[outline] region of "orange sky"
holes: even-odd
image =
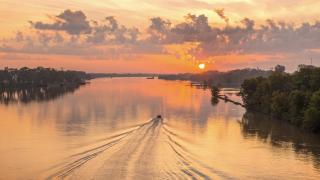
[[[319,44],[310,40],[320,34],[319,26],[315,24],[320,14],[318,10],[320,6],[320,1],[314,0],[262,0],[258,1],[250,0],[156,0],[152,1],[142,0],[121,0],[117,1],[95,0],[88,1],[76,0],[63,1],[59,0],[27,0],[23,1],[13,0],[0,0],[0,67],[47,66],[59,68],[76,69],[93,72],[146,72],[165,73],[188,72],[202,72],[198,67],[198,63],[206,63],[206,70],[227,70],[237,68],[254,67],[269,68],[277,64],[284,64],[293,69],[299,64],[309,62],[310,57],[314,57],[315,65],[319,56]],[[106,22],[104,18],[112,15],[117,20],[118,30],[112,35],[105,33],[111,37],[124,32],[124,39],[132,32],[126,29],[136,27],[140,32],[135,43],[118,41],[110,43],[107,39],[101,44],[88,43],[88,38],[93,37],[98,26]],[[85,16],[85,20],[90,26],[91,30],[90,34],[82,32],[76,35],[60,26],[57,29],[55,22],[65,22],[63,14],[68,8],[72,12],[81,11]],[[310,23],[311,33],[303,39],[298,38],[302,35],[290,39],[298,39],[288,44],[305,43],[301,48],[293,46],[285,49],[281,43],[288,40],[284,35],[291,32],[290,28],[299,27],[294,34],[302,32],[305,28],[301,23]],[[154,17],[160,17],[171,22],[169,30],[157,29],[156,38],[166,38],[158,44],[148,38],[152,35],[150,29],[150,20]],[[172,34],[177,32],[173,29],[184,27],[183,23],[189,23],[201,32],[186,39],[186,34]],[[204,25],[196,23],[203,23],[199,15],[204,15],[208,20],[208,25],[213,29],[207,34],[209,39],[201,37]],[[60,46],[59,43],[53,44],[55,34],[61,35],[64,39],[64,44]],[[286,22],[285,27],[279,23],[275,29],[271,23],[265,23],[268,18],[276,23],[281,22]],[[244,22],[243,18],[248,18],[254,21],[254,34],[250,28],[250,21]],[[190,17],[186,19],[187,14],[195,15],[197,19],[190,23]],[[270,27],[269,31],[263,32],[261,24]],[[79,37],[76,45],[70,43],[75,36]],[[214,28],[219,28],[225,32],[218,34]],[[223,10],[222,16],[215,12],[216,9]],[[18,39],[17,31],[22,33],[22,40]],[[34,25],[38,22],[45,26],[39,28]],[[280,26],[282,35],[275,31]],[[271,48],[275,46],[279,46],[278,51]],[[77,23],[80,19],[70,20]],[[51,35],[51,40],[45,39]],[[260,34],[261,40],[256,39]],[[275,41],[271,39],[281,37]],[[124,25],[126,30],[120,28]],[[266,37],[269,44],[265,43]],[[233,44],[233,39],[237,41]],[[213,41],[222,41],[217,43]]]

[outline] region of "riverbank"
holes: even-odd
[[[269,70],[251,69],[247,68],[245,69],[238,69],[225,72],[215,71],[209,71],[195,74],[191,73],[171,74],[167,74],[159,75],[159,79],[168,80],[173,80],[190,81],[191,83],[196,85],[199,84],[210,87],[212,85],[218,86],[220,87],[239,88],[244,80],[247,79],[261,76],[264,77],[270,76],[269,75],[273,72]]]
[[[302,66],[295,72],[291,74],[283,72],[275,72],[267,78],[259,77],[245,80],[241,87],[241,94],[245,107],[249,110],[259,111],[269,115],[274,118],[287,121],[309,132],[320,133],[320,86],[319,82],[320,78],[320,68],[312,66]]]
[[[47,68],[39,67],[31,69],[31,68],[24,67],[19,69],[9,68],[5,68],[2,70],[0,70],[0,88],[21,88],[26,87],[24,88],[37,87],[51,87],[68,86],[81,85],[86,84],[87,80],[91,79],[89,75],[81,71],[59,70],[51,68]]]

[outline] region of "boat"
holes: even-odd
[[[159,123],[163,123],[163,119],[161,115],[157,115],[155,119],[154,118],[155,122]]]

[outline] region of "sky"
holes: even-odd
[[[224,71],[241,68],[252,68],[269,69],[278,64],[285,65],[289,71],[294,71],[299,64],[310,64],[319,65],[320,51],[320,1],[316,0],[173,0],[119,0],[115,1],[103,0],[26,0],[22,1],[14,0],[0,0],[0,68],[7,67],[35,67],[40,66],[69,69],[81,70],[89,72],[111,72],[122,73],[129,72],[162,73],[199,72],[210,70]],[[205,64],[205,69],[199,69],[199,64]]]

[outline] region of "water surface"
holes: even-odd
[[[243,179],[320,179],[320,140],[319,136],[304,133],[287,124],[268,119],[261,115],[246,113],[242,107],[221,101],[212,104],[210,91],[189,86],[187,82],[155,80],[140,78],[114,78],[112,79],[96,79],[89,84],[76,89],[64,89],[62,93],[42,90],[13,93],[8,98],[8,93],[2,93],[0,100],[0,179],[42,179],[46,178],[87,179]],[[240,101],[235,92],[230,90],[223,92],[234,99]],[[154,118],[158,113],[164,117],[163,121]]]

